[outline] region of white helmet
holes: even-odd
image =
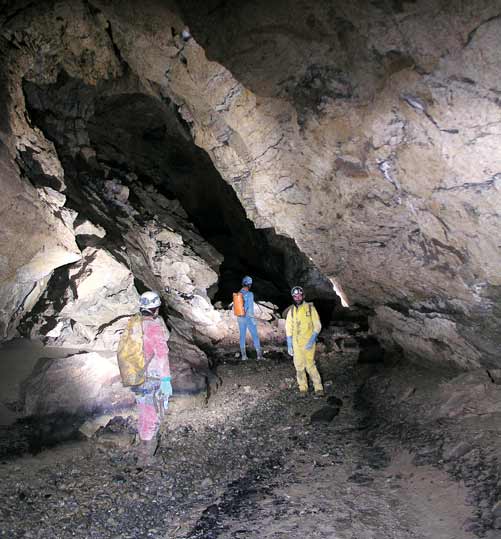
[[[147,291],[140,296],[140,309],[153,309],[159,307],[161,304],[161,299],[158,293],[154,291]]]
[[[304,296],[304,291],[302,287],[300,286],[294,286],[291,290],[291,294],[292,296],[300,294]]]

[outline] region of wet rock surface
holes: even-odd
[[[367,389],[372,377],[356,362],[357,354],[325,352],[319,356],[319,367],[324,379],[332,382],[330,393],[322,398],[298,396],[293,366],[282,349],[269,350],[265,362],[238,362],[232,350],[219,352],[217,374],[222,382],[205,407],[177,408],[175,398],[162,430],[162,438],[155,465],[145,468],[137,467],[132,439],[135,419],[115,418],[88,441],[62,445],[34,456],[0,461],[0,489],[3,500],[1,533],[7,537],[167,537],[181,539],[248,537],[339,537],[356,539],[450,539],[469,539],[476,536],[494,538],[499,499],[497,465],[490,450],[480,449],[473,439],[472,451],[443,460],[443,440],[462,442],[455,423],[440,422],[440,431],[424,422],[418,427],[408,418],[389,415],[387,420],[378,414],[379,403],[388,400],[388,382],[376,392]],[[311,423],[311,416],[327,406],[339,412],[330,422]],[[413,403],[419,411],[426,402]]]

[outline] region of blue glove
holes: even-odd
[[[314,332],[307,343],[305,347],[305,350],[311,350],[317,339],[318,335],[319,334]]]
[[[171,381],[171,377],[170,376],[161,378],[160,391],[164,396],[168,397],[172,396],[173,391],[172,388]]]
[[[293,351],[292,336],[287,336],[288,355],[293,356]]]

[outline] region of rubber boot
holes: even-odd
[[[262,349],[258,349],[256,350],[257,354],[257,361],[264,360],[263,352]]]
[[[244,361],[248,359],[246,352],[246,350],[244,349],[242,350],[241,351],[241,360]]]

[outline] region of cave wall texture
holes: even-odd
[[[371,329],[388,346],[404,349],[408,357],[449,362],[465,368],[499,365],[501,297],[500,251],[501,117],[501,1],[382,0],[302,1],[147,1],[65,0],[57,2],[4,2],[1,19],[0,133],[2,206],[0,306],[2,338],[11,335],[23,313],[32,309],[54,269],[86,257],[75,244],[73,228],[83,191],[95,188],[89,178],[104,163],[122,163],[140,174],[155,175],[142,153],[145,147],[157,144],[155,165],[163,162],[157,140],[169,139],[172,190],[183,191],[183,152],[176,150],[176,140],[184,140],[205,151],[217,171],[233,190],[254,226],[290,238],[326,279],[330,279],[349,303],[372,307]],[[222,321],[203,294],[216,280],[220,259],[212,249],[204,282],[195,284],[213,324]],[[142,144],[133,140],[132,125],[113,126],[113,110],[123,110],[152,129]],[[159,269],[150,262],[134,265],[133,255],[127,264],[149,287],[158,284]],[[156,121],[161,114],[169,115],[172,132],[164,133]],[[104,123],[120,136],[116,148],[101,127]],[[183,39],[180,32],[189,26],[193,38]],[[204,182],[203,172],[197,171],[197,182]],[[142,250],[136,237],[136,254]]]

